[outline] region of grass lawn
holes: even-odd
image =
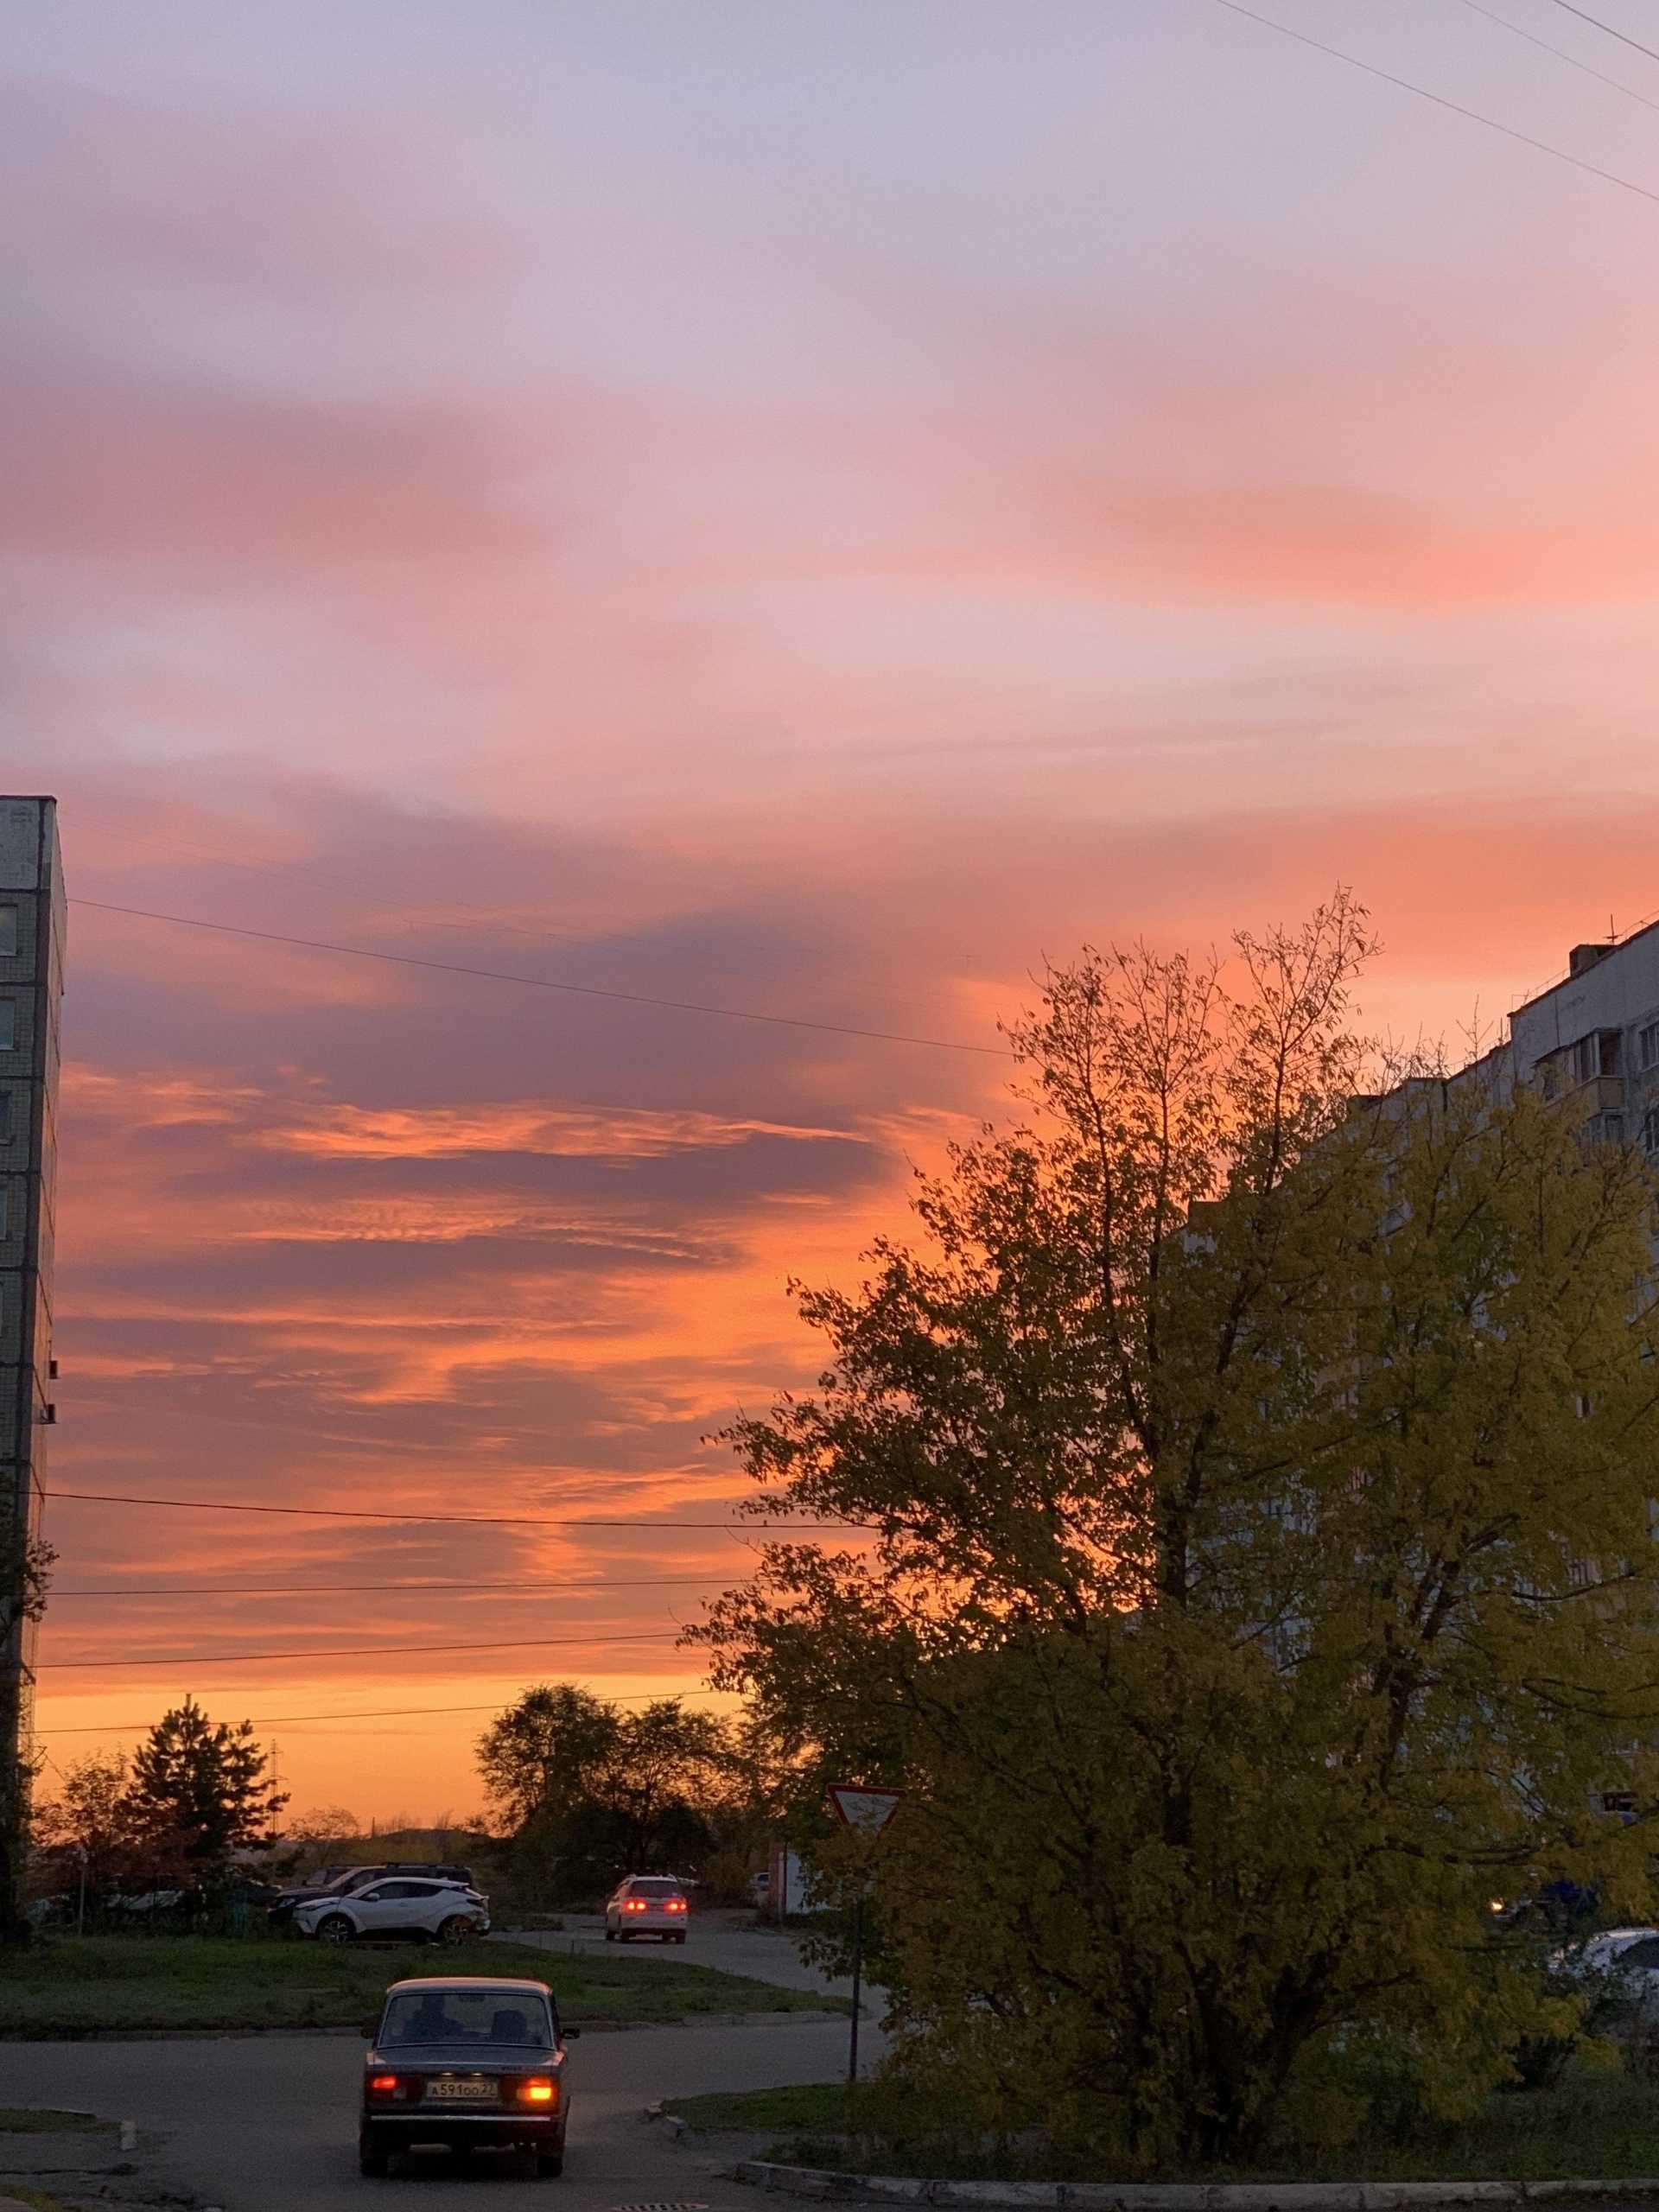
[[[1340,2150],[1313,2154],[1265,2170],[1263,2178],[1499,2179],[1611,2178],[1659,2176],[1659,2085],[1627,2071],[1578,2063],[1554,2089],[1496,2092],[1467,2120],[1427,2126],[1413,2139],[1380,2132]]]
[[[664,2100],[664,2111],[684,2119],[693,2132],[818,2130],[835,2132],[843,2127],[845,2112],[845,2087],[840,2082],[806,2085],[742,2092],[715,2093]]]
[[[0,2133],[62,2133],[94,2131],[110,2125],[90,2113],[40,2108],[0,2108]]]
[[[782,2162],[835,2170],[957,2177],[1094,2180],[1141,2178],[1216,2182],[1611,2179],[1659,2177],[1659,2085],[1630,2074],[1580,2064],[1551,2091],[1494,2094],[1469,2120],[1424,2127],[1414,2139],[1378,2132],[1336,2149],[1267,2160],[1257,2167],[1142,2176],[1109,2171],[1032,2145],[1001,2156],[988,2142],[940,2126],[937,2108],[909,2100],[897,2085],[876,2082],[860,2088],[860,2133],[849,2130],[845,2086],[839,2082],[665,2101],[665,2108],[684,2118],[695,2132],[763,2131],[778,2135],[766,2154]]]
[[[376,2017],[387,1984],[410,1975],[454,1973],[535,1977],[553,1985],[563,2018],[575,2024],[672,2022],[702,2014],[824,2009],[836,2001],[696,1965],[635,1958],[569,1957],[513,1944],[488,1942],[456,1953],[412,1944],[365,1949],[300,1941],[65,1936],[0,1953],[0,2037],[43,2038],[131,2030],[360,2026]]]

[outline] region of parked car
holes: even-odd
[[[457,1883],[393,1876],[348,1892],[333,1892],[296,1907],[292,1922],[298,1934],[341,1944],[359,1936],[426,1937],[454,1945],[486,1934],[491,1925],[487,1899],[474,1888]]]
[[[672,1877],[635,1876],[626,1877],[607,1902],[605,1911],[605,1935],[607,1942],[627,1942],[640,1935],[653,1934],[665,1942],[685,1943],[690,1904],[681,1883]]]
[[[1601,1994],[1639,2007],[1644,2012],[1659,2012],[1659,1928],[1639,1926],[1605,1930],[1554,1953],[1549,1961],[1552,1969],[1575,1981],[1598,1986]]]
[[[472,1870],[467,1866],[423,1862],[382,1862],[364,1866],[321,1870],[312,1880],[283,1891],[271,1906],[268,1919],[274,1929],[291,1924],[298,1907],[324,1897],[353,1894],[388,1876],[411,1876],[472,1885]]]
[[[170,1910],[184,1903],[188,1894],[182,1888],[153,1889],[141,1893],[113,1893],[105,1900],[105,1912],[143,1917]]]
[[[539,1981],[468,1977],[409,1979],[392,1985],[365,2059],[359,2159],[364,2175],[384,2176],[392,2157],[416,2146],[441,2145],[455,2157],[479,2151],[517,2152],[550,2177],[561,2171],[569,2113],[564,2044],[581,2031],[561,2028],[552,1988]]]

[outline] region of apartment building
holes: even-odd
[[[18,1604],[25,1548],[39,1529],[47,1440],[55,1416],[51,1333],[57,1098],[66,912],[54,800],[49,798],[0,796],[0,1924],[10,1918],[15,1897],[16,1843],[23,1815],[34,1691],[34,1628]]]
[[[1567,976],[1516,1008],[1510,1019],[1508,1040],[1477,1064],[1478,1071],[1501,1089],[1516,1083],[1535,1082],[1556,1096],[1580,1094],[1587,1110],[1591,1135],[1615,1141],[1640,1141],[1649,1154],[1659,1154],[1659,922],[1618,941],[1581,944],[1571,949]]]

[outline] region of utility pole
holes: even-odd
[[[43,1602],[46,1558],[40,1535],[47,1433],[56,1419],[56,1363],[51,1355],[52,1274],[60,1030],[67,912],[54,798],[0,796],[0,1942],[27,1940],[22,1892],[26,1866],[33,1748],[35,1632]]]

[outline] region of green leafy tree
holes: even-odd
[[[575,1685],[543,1685],[526,1690],[513,1706],[497,1718],[479,1740],[477,1757],[488,1796],[512,1828],[521,1828],[535,1816],[563,1816],[590,1793],[612,1758],[622,1725],[619,1708]]]
[[[107,1896],[126,1885],[141,1872],[141,1853],[126,1809],[130,1770],[125,1757],[93,1755],[71,1764],[62,1772],[58,1790],[35,1808],[34,1834],[42,1862],[38,1889],[84,1899],[94,1910]]]
[[[862,1288],[802,1296],[831,1355],[821,1389],[734,1432],[767,1510],[868,1525],[867,1543],[772,1542],[755,1581],[723,1599],[705,1630],[719,1681],[818,1746],[823,1772],[904,1783],[912,1793],[880,1846],[830,1838],[817,1855],[841,1895],[870,1885],[895,1987],[899,2063],[996,2128],[1033,2121],[1128,2171],[1250,2157],[1278,2134],[1337,2138],[1357,2119],[1351,2084],[1368,2049],[1407,2069],[1429,2108],[1456,2113],[1509,2072],[1519,2039],[1571,2033],[1575,2012],[1509,1949],[1490,1904],[1566,1878],[1598,1885],[1608,1908],[1647,1911],[1659,1557],[1649,1531],[1656,1434],[1653,1318],[1646,1294],[1654,1180],[1632,1151],[1586,1144],[1571,1111],[1489,1080],[1421,1074],[1368,1096],[1346,1003],[1368,944],[1363,914],[1341,895],[1299,933],[1236,940],[1236,988],[1216,962],[1094,953],[1050,978],[1042,1012],[1013,1033],[1027,1080],[1026,1123],[963,1147],[916,1198],[924,1248],[879,1244]],[[1630,1823],[1595,1809],[1615,1789],[1638,1808]]]
[[[688,1710],[679,1699],[656,1700],[621,1720],[612,1753],[594,1793],[615,1818],[623,1871],[639,1871],[709,1849],[712,1839],[708,1816],[725,1794],[730,1766],[730,1746],[726,1726],[717,1715]]]
[[[131,1838],[148,1853],[154,1871],[188,1880],[208,1881],[221,1874],[237,1848],[267,1843],[286,1796],[276,1792],[269,1776],[269,1758],[255,1738],[251,1722],[213,1724],[191,1697],[164,1715],[135,1752],[120,1815]]]
[[[725,1726],[716,1717],[688,1711],[677,1699],[654,1700],[634,1715],[573,1685],[543,1685],[529,1690],[480,1738],[479,1761],[489,1795],[515,1832],[514,1874],[526,1887],[564,1900],[589,1895],[623,1872],[695,1866],[715,1847],[711,1816],[726,1795],[732,1754]]]

